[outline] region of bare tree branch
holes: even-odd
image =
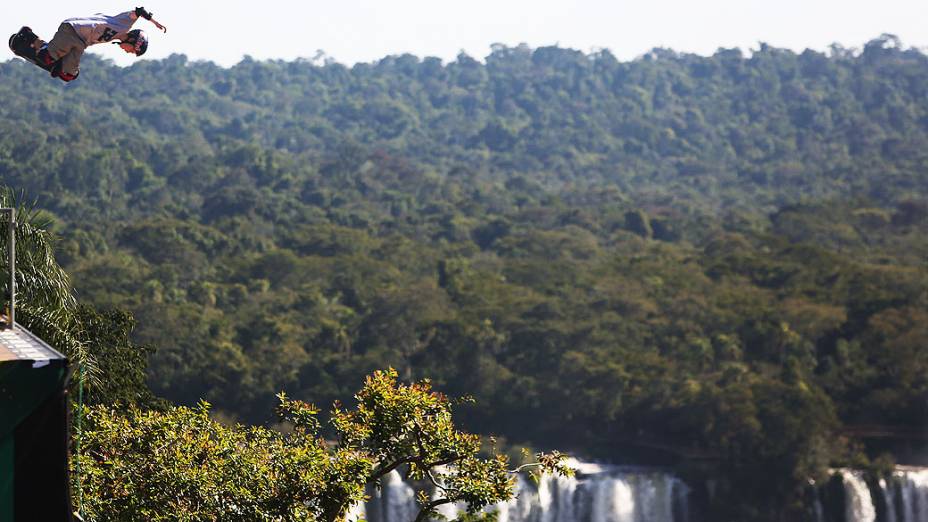
[[[433,476],[431,469],[427,469],[426,474],[430,481],[435,487],[440,489],[447,494],[448,493],[452,493],[460,491],[454,488],[450,488],[443,485]]]

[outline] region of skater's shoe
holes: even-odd
[[[34,52],[33,45],[40,38],[27,26],[23,26],[19,31],[19,32],[11,36],[9,40],[9,47],[17,54],[28,53],[27,49],[32,49]]]
[[[33,32],[31,28],[27,26],[23,26],[20,30],[18,34],[22,38],[22,42],[25,44],[32,45],[37,39],[38,41],[38,36]]]

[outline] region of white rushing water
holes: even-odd
[[[486,508],[496,512],[498,522],[690,522],[689,488],[676,476],[663,471],[572,462],[572,466],[579,470],[576,477],[568,478],[545,475],[537,484],[521,476],[517,479],[515,499]],[[818,491],[813,499],[811,515],[815,521],[840,520],[847,522],[928,522],[928,469],[901,468],[890,476],[868,485],[862,472],[844,469],[835,471],[841,475],[844,493],[843,518],[840,513],[825,513],[841,506],[824,507]],[[384,479],[382,490],[370,492],[368,503],[354,506],[348,518],[349,522],[365,519],[369,522],[413,522],[418,512],[415,490],[394,471]],[[454,520],[464,509],[464,505],[443,505],[438,510],[448,520]]]
[[[886,522],[928,522],[928,469],[910,469],[896,471],[890,481],[881,481],[881,487],[887,508]]]
[[[897,517],[895,507],[895,503],[892,495],[892,491],[887,483],[886,479],[880,479],[879,484],[883,498],[884,504],[886,507],[886,513],[885,518],[890,522],[897,522]]]
[[[370,522],[413,522],[418,512],[418,506],[416,502],[416,494],[414,489],[405,484],[397,471],[393,471],[384,478],[381,490],[375,490],[366,504],[365,509],[366,520]]]
[[[928,469],[900,468],[888,479],[880,479],[876,485],[879,489],[878,495],[881,502],[880,513],[875,506],[875,499],[871,496],[871,491],[860,472],[841,470],[844,483],[846,513],[845,518],[846,522],[928,522]]]
[[[842,474],[845,488],[845,518],[847,522],[876,522],[876,510],[868,487],[861,472],[856,471],[842,470]]]
[[[497,512],[499,522],[686,522],[688,488],[674,475],[660,471],[593,465],[578,463],[579,472],[576,477],[568,478],[545,475],[535,484],[520,476],[517,481],[516,497],[510,501],[492,506],[487,509]],[[369,522],[412,522],[418,510],[413,489],[402,481],[398,473],[393,472],[385,480],[381,491],[373,493],[365,506],[352,509],[353,518],[363,514]],[[449,520],[453,520],[464,506],[444,505],[438,511]]]

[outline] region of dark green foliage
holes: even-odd
[[[149,357],[154,351],[151,347],[137,345],[130,340],[130,336],[135,326],[135,320],[129,313],[116,310],[99,311],[87,305],[79,305],[74,314],[79,327],[78,338],[92,356],[99,375],[92,384],[86,387],[84,398],[85,404],[120,405],[129,405],[151,407],[161,404],[153,395],[147,385],[146,371]],[[78,385],[76,376],[72,383],[72,387]]]
[[[84,519],[97,521],[166,520],[198,521],[211,520],[336,522],[344,519],[351,506],[365,498],[366,487],[381,487],[385,476],[396,469],[419,481],[428,480],[435,494],[420,489],[418,522],[430,519],[440,505],[464,503],[473,517],[481,508],[513,498],[516,471],[529,470],[570,476],[574,472],[566,466],[567,455],[556,452],[536,454],[533,461],[511,471],[508,457],[495,451],[488,455],[481,453],[480,437],[457,429],[452,418],[453,401],[433,390],[427,381],[407,385],[398,382],[395,370],[372,373],[356,396],[356,408],[333,408],[331,424],[338,441],[330,442],[320,436],[319,410],[313,405],[278,395],[277,415],[287,428],[287,432],[261,427],[227,426],[210,418],[210,404],[202,402],[195,408],[173,407],[160,411],[125,408],[121,411],[101,406],[83,409],[87,422],[80,452],[73,461],[76,476],[79,468],[81,481],[75,484],[83,501],[80,509]]]
[[[635,211],[630,211],[625,213],[625,228],[639,236],[648,239],[654,237],[654,231],[651,225],[650,219],[646,213],[640,210]]]

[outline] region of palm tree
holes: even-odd
[[[96,365],[80,339],[79,331],[80,325],[75,316],[77,305],[68,274],[58,265],[54,255],[56,237],[50,230],[51,220],[36,209],[36,202],[26,203],[22,193],[18,196],[10,187],[0,187],[0,207],[14,209],[16,228],[15,232],[16,282],[17,298],[16,309],[18,322],[49,343],[65,352],[68,357],[92,377],[96,374]],[[0,290],[3,296],[9,296],[9,263],[6,255],[1,255],[0,259],[3,275]],[[8,243],[7,222],[3,222],[0,237],[0,252],[6,252]]]

